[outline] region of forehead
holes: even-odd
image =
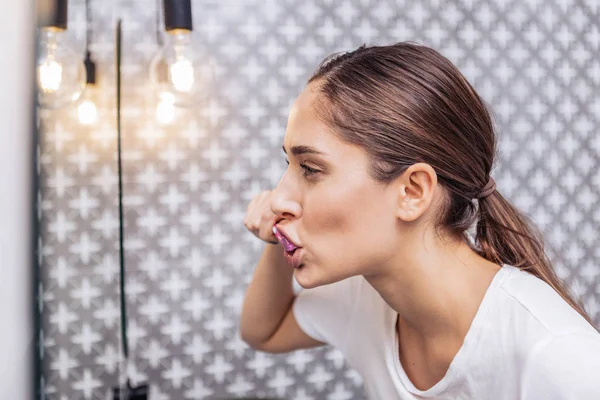
[[[363,172],[367,171],[368,159],[366,151],[357,145],[351,144],[343,140],[326,124],[318,117],[314,107],[326,107],[327,105],[320,101],[319,94],[311,84],[305,88],[295,101],[290,112],[284,142],[284,149],[290,155],[290,150],[294,147],[307,146],[321,153],[324,159],[331,165],[335,165],[343,171],[361,170]]]
[[[329,127],[319,119],[315,112],[315,107],[321,107],[323,106],[319,99],[319,95],[314,83],[306,86],[294,102],[289,113],[288,122],[284,142],[284,146],[287,150],[292,147],[301,145],[315,147],[322,145],[330,145],[339,140],[331,131]]]

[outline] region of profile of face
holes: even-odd
[[[315,107],[322,106],[316,84],[311,82],[297,98],[290,112],[283,146],[289,165],[271,197],[271,209],[278,217],[277,229],[290,242],[299,248],[292,254],[288,253],[288,259],[295,269],[294,274],[297,281],[304,289],[338,281],[354,275],[367,275],[388,264],[402,248],[402,236],[410,229],[411,211],[399,206],[400,194],[407,194],[406,185],[386,184],[377,181],[369,173],[370,161],[367,152],[360,147],[343,141],[323,122],[314,114]]]

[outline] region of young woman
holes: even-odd
[[[536,235],[519,212],[497,191],[491,172],[497,145],[492,120],[483,102],[455,66],[433,49],[404,42],[390,46],[361,48],[326,60],[311,78],[291,109],[283,147],[290,164],[275,191],[260,194],[249,203],[244,225],[267,243],[247,292],[241,318],[241,337],[255,349],[277,353],[329,344],[343,351],[349,363],[363,376],[366,390],[371,399],[600,399],[600,334],[591,324],[583,309],[573,300],[555,274]],[[291,286],[292,274],[303,290],[296,296]],[[474,240],[465,232],[476,223]]]

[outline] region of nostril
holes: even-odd
[[[285,219],[290,220],[297,219],[300,215],[301,209],[298,203],[291,201],[287,200],[283,201],[276,201],[272,200],[270,207],[272,212],[278,217],[278,221]]]

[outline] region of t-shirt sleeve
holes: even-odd
[[[541,343],[534,348],[525,366],[522,398],[524,400],[542,399],[547,400],[563,400],[600,399],[600,334],[589,332],[583,332],[554,337]]]
[[[348,329],[351,323],[353,306],[359,289],[361,275],[330,284],[300,291],[295,300],[293,307],[294,316],[301,329],[309,336],[319,341],[330,344],[338,348],[343,349],[347,341]]]

